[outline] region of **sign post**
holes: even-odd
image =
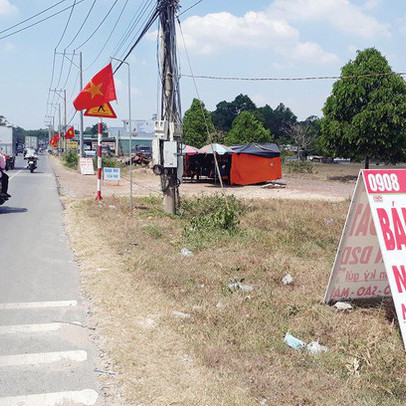
[[[336,256],[325,297],[325,302],[330,303],[340,300],[363,299],[374,299],[392,296],[398,318],[404,344],[406,349],[406,170],[398,169],[386,170],[364,170],[360,172],[355,190]]]

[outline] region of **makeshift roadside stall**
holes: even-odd
[[[282,177],[280,150],[276,144],[272,143],[251,143],[249,144],[232,146],[231,149],[233,152],[231,160],[230,185],[247,185],[273,181]]]
[[[182,152],[184,159],[184,165],[183,178],[189,178],[194,179],[195,176],[197,180],[199,180],[200,174],[200,167],[198,153],[199,153],[199,149],[195,147],[187,145],[183,145]]]
[[[218,175],[215,162],[214,155],[215,153],[217,159],[218,165],[222,179],[228,183],[229,183],[230,176],[231,162],[233,151],[232,149],[224,145],[216,143],[212,143],[200,148],[199,153],[202,171],[202,175],[211,178],[218,179]]]

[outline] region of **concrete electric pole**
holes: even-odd
[[[178,9],[179,0],[158,0],[158,5],[160,24],[160,35],[161,57],[160,65],[161,89],[161,109],[160,114],[155,126],[155,138],[153,144],[153,148],[154,172],[161,177],[161,186],[163,193],[163,200],[164,210],[168,213],[175,214],[177,205],[178,188],[182,178],[183,173],[183,163],[181,147],[181,136],[182,138],[180,103],[178,67],[176,53],[176,13]]]

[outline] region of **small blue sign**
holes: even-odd
[[[104,170],[104,180],[108,180],[119,181],[120,179],[120,168],[111,168],[105,167]]]

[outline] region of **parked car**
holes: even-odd
[[[151,158],[152,156],[152,151],[150,146],[142,145],[136,145],[135,147],[135,151],[136,155],[142,156],[146,158]]]

